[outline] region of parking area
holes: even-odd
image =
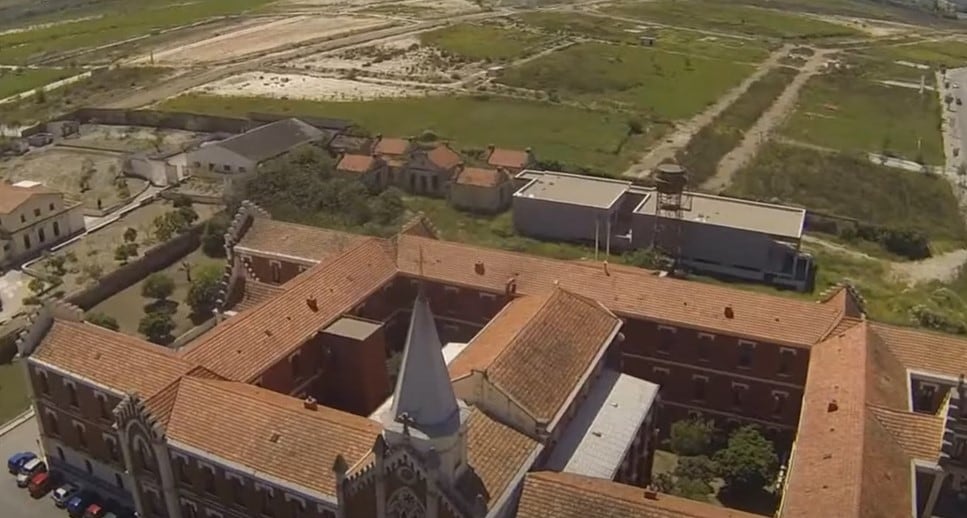
[[[26,489],[18,488],[13,475],[8,474],[4,465],[4,472],[0,477],[0,508],[5,518],[63,518],[67,516],[66,511],[56,508],[48,495],[36,500],[30,497]],[[14,453],[22,451],[33,451],[39,453],[38,439],[38,432],[35,420],[31,418],[6,433],[0,437],[0,458],[5,462]]]

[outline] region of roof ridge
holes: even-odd
[[[526,323],[518,328],[508,341],[508,345],[501,350],[493,359],[485,370],[489,370],[489,367],[494,365],[506,354],[512,349],[514,344],[524,331],[532,325],[537,316],[547,307],[551,300],[555,295],[557,291],[553,290],[544,294],[528,295],[524,295],[520,298],[514,299],[514,301],[523,299],[525,297],[543,298],[544,299],[534,311],[532,317],[527,319]],[[503,388],[500,390],[510,397]],[[491,382],[496,386],[496,382]]]

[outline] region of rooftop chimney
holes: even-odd
[[[310,396],[304,400],[304,408],[308,410],[317,410],[318,406],[316,399]]]
[[[658,498],[658,492],[653,489],[649,487],[644,490],[644,496],[646,499],[653,500],[657,500]]]
[[[830,413],[834,412],[838,410],[838,405],[837,401],[834,399],[828,403],[827,412]]]
[[[318,311],[318,306],[317,299],[314,297],[310,297],[306,299],[307,306],[314,312]]]
[[[483,262],[478,260],[475,264],[474,269],[475,273],[479,275],[483,275],[485,272],[485,266]]]
[[[727,305],[724,309],[724,314],[725,318],[729,319],[733,319],[734,317],[734,312],[732,307]]]

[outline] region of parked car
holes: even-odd
[[[93,503],[88,506],[83,515],[83,518],[104,518],[106,513],[105,509],[98,503]]]
[[[80,490],[77,486],[71,483],[66,483],[54,490],[51,495],[51,498],[54,502],[56,507],[63,508],[67,505],[68,500],[76,494]]]
[[[78,492],[67,501],[66,507],[70,516],[74,518],[80,518],[85,512],[90,505],[98,500],[97,494],[88,490],[84,490]]]
[[[10,474],[18,474],[25,463],[29,461],[37,458],[37,455],[31,452],[20,452],[11,456],[8,460],[8,469]]]
[[[46,465],[40,458],[35,458],[23,464],[16,478],[17,486],[23,488],[27,486],[31,478],[37,473],[46,471]]]
[[[39,498],[55,487],[58,477],[57,472],[51,472],[43,471],[33,475],[28,482],[27,488],[30,494],[33,498]]]

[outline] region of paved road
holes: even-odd
[[[9,456],[16,452],[27,450],[38,452],[37,441],[38,432],[35,419],[30,419],[0,437],[0,458],[4,463],[3,472],[0,476],[0,514],[5,518],[62,518],[66,517],[66,512],[55,507],[48,495],[34,501],[25,490],[17,487],[13,476],[7,473],[5,463]]]
[[[960,150],[958,157],[954,158],[954,163],[947,163],[948,168],[955,171],[958,165],[964,161],[964,154],[967,149],[967,105],[957,105],[956,100],[949,105],[949,111],[941,99],[942,104],[943,116],[948,118],[953,117],[953,123],[949,128],[953,146]],[[949,90],[945,90],[943,84],[939,85],[941,89],[940,94],[944,97],[948,91],[955,99],[959,97],[967,102],[967,67],[948,70],[946,82],[950,85]]]

